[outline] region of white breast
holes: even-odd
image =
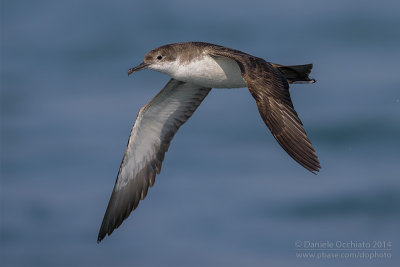
[[[173,73],[169,73],[171,77],[175,78],[175,79],[200,85],[205,87],[216,88],[235,88],[246,87],[246,84],[241,75],[241,71],[235,60],[224,57],[216,57],[216,58],[207,55],[197,60],[193,60],[186,64],[180,64],[175,66]]]

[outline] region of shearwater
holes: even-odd
[[[139,201],[145,198],[149,187],[154,184],[156,174],[160,173],[163,159],[173,137],[181,125],[185,123],[208,94],[212,88],[236,88],[247,87],[255,100],[261,117],[281,147],[296,161],[305,168],[314,173],[318,172],[321,167],[317,156],[298,116],[291,101],[289,90],[289,83],[315,83],[309,76],[313,64],[286,66],[268,62],[262,59],[240,51],[217,45],[200,42],[186,42],[165,45],[152,50],[145,55],[144,62],[128,71],[128,75],[143,69],[151,69],[168,75],[172,78],[165,86],[151,101],[141,108],[134,123],[111,196],[101,226],[98,237],[98,242],[118,228],[121,224],[138,205]]]

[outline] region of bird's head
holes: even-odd
[[[171,45],[166,45],[154,49],[147,53],[145,57],[143,62],[137,66],[132,68],[128,72],[128,76],[134,72],[144,69],[150,69],[158,71],[164,73],[168,74],[176,61],[177,55],[175,48]]]

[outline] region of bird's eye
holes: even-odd
[[[157,57],[158,60],[161,60],[162,58],[161,54],[160,56],[159,54]]]

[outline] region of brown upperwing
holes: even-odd
[[[295,110],[290,97],[288,81],[279,70],[264,60],[236,50],[230,49],[225,47],[215,46],[208,53],[213,56],[222,56],[234,59],[238,64],[242,72],[242,76],[246,83],[250,92],[255,100],[260,114],[263,120],[277,141],[288,154],[302,166],[315,174],[321,167],[315,151],[310,141],[307,136],[302,123]]]

